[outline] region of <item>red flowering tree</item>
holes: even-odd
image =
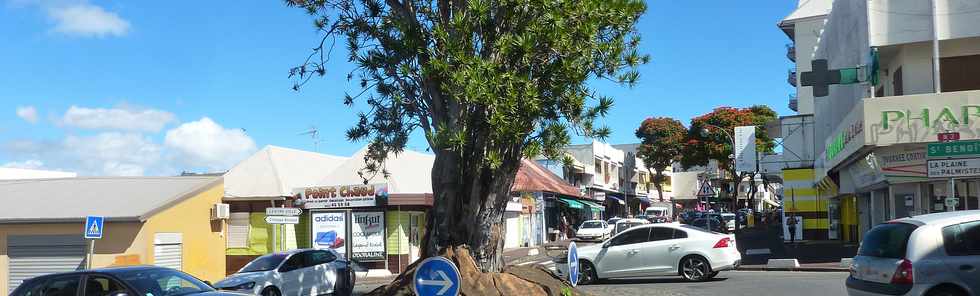
[[[681,151],[684,145],[687,134],[687,130],[680,121],[667,117],[652,117],[644,120],[634,134],[640,139],[641,143],[637,150],[637,155],[643,162],[653,177],[653,183],[657,190],[660,201],[664,200],[662,187],[665,177],[663,173],[666,168],[671,166],[674,161],[679,159]]]
[[[742,179],[751,174],[751,172],[737,172],[730,157],[733,153],[732,140],[728,135],[734,135],[734,127],[756,125],[756,138],[757,152],[772,152],[775,145],[774,141],[768,134],[765,128],[767,122],[777,119],[777,114],[767,106],[761,105],[756,105],[748,108],[719,107],[706,114],[693,118],[687,133],[687,139],[681,150],[682,154],[681,163],[685,168],[701,165],[707,165],[710,159],[718,160],[720,169],[724,170],[732,177],[733,187],[736,191]],[[752,193],[750,197],[750,204],[754,197],[755,189],[753,177]],[[737,196],[733,196],[733,202],[737,200]]]

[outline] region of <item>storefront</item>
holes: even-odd
[[[596,216],[602,217],[602,210],[592,211],[603,207],[593,201],[584,201],[579,199],[581,195],[579,189],[566,182],[536,161],[524,159],[517,173],[512,188],[513,200],[508,205],[507,233],[509,246],[522,245],[533,246],[538,245],[561,238],[563,229],[567,231],[573,223],[586,220]],[[510,229],[518,229],[517,233],[511,233]]]
[[[856,219],[841,219],[847,233],[840,233],[841,238],[849,241],[861,236],[873,226],[892,219],[939,212],[980,208],[980,174],[971,173],[980,170],[980,150],[973,146],[973,140],[980,139],[980,91],[957,92],[865,99],[854,107],[828,141],[823,160],[831,176],[838,175],[840,196],[830,204],[830,211],[856,209],[861,213]],[[960,140],[942,144],[938,143],[939,134],[955,134]],[[849,229],[849,222],[857,222],[856,232]]]

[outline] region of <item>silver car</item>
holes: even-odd
[[[340,254],[332,250],[308,249],[301,249],[284,252],[268,254],[257,258],[246,265],[236,273],[214,284],[217,289],[228,291],[233,291],[264,296],[288,296],[311,295],[351,295],[355,282],[355,275],[352,264]]]
[[[949,295],[980,295],[980,220],[980,210],[971,210],[931,214],[895,220],[876,226],[866,234],[857,254],[850,266],[850,275],[845,283],[849,295],[926,295],[930,296]]]

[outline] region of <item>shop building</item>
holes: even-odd
[[[967,150],[972,140],[978,139],[980,112],[980,18],[980,3],[968,1],[934,1],[935,7],[928,1],[835,1],[827,9],[805,10],[809,3],[828,4],[832,1],[802,1],[798,11],[811,12],[810,16],[784,22],[798,27],[780,25],[798,45],[793,48],[810,51],[804,56],[796,49],[797,69],[790,80],[798,89],[798,110],[804,116],[812,114],[815,159],[813,165],[813,206],[802,204],[797,208],[809,208],[811,213],[827,213],[827,239],[857,241],[874,225],[896,218],[936,212],[978,208],[980,204],[973,159],[980,156]],[[803,81],[804,76],[815,77],[839,70],[862,75],[844,80],[844,84],[825,84],[819,81]],[[799,25],[812,20],[815,27],[808,30]],[[937,146],[941,136],[954,142]],[[786,188],[797,189],[808,190],[807,183]],[[817,217],[814,225],[819,229],[824,222]],[[822,235],[812,232],[809,238],[822,239]]]
[[[299,246],[296,236],[298,226],[289,224],[277,227],[266,222],[266,208],[275,207],[296,207],[291,201],[294,189],[318,184],[349,158],[275,146],[267,146],[240,162],[224,174],[224,202],[230,205],[229,233],[226,248],[227,263],[226,273],[230,274],[235,272],[254,258],[278,250],[294,249]]]
[[[80,177],[72,178],[0,181],[0,204],[8,205],[0,208],[0,294],[6,295],[26,279],[44,274],[85,269],[89,264],[93,267],[136,265],[157,265],[181,270],[204,280],[217,281],[224,277],[227,205],[221,204],[223,189],[221,177]],[[90,242],[83,238],[86,216],[104,216],[103,238],[94,240],[94,253],[89,254]]]
[[[580,197],[578,189],[566,182],[536,161],[524,159],[516,175],[512,190],[513,200],[509,203],[505,214],[506,232],[505,247],[537,246],[553,240],[556,235],[549,239],[549,233],[553,233],[560,228],[559,223],[564,215],[573,215],[582,218],[585,206],[575,209],[570,206],[576,199]],[[565,221],[571,220],[565,217]]]

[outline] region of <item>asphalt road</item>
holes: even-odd
[[[713,280],[708,282],[694,283],[685,282],[678,277],[668,277],[635,279],[609,280],[597,285],[581,286],[581,289],[595,295],[707,295],[736,296],[740,295],[755,296],[771,295],[826,296],[847,295],[843,285],[848,273],[836,272],[786,272],[764,271],[734,271],[721,273]],[[355,291],[355,295],[360,295],[377,287],[379,283],[369,285],[358,285]]]

